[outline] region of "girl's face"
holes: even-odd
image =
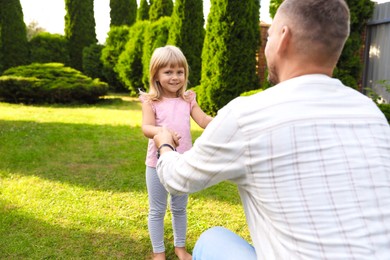
[[[179,90],[184,86],[185,80],[185,69],[182,67],[177,66],[171,67],[172,66],[168,66],[160,69],[156,75],[156,79],[160,84],[162,88],[161,93],[163,97],[172,98],[176,98],[178,90]]]

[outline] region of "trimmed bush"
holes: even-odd
[[[69,53],[67,47],[67,41],[64,35],[57,34],[53,34],[46,32],[41,32],[32,38],[29,43],[32,63],[51,63],[53,62],[58,63],[62,63],[68,65],[69,63]]]
[[[98,79],[93,79],[70,67],[66,67],[60,63],[47,63],[43,64],[35,63],[30,65],[15,67],[7,70],[0,78],[0,99],[9,102],[18,103],[16,102],[27,103],[94,103],[98,101],[100,97],[107,94],[108,90],[108,85]]]

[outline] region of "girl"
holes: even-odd
[[[153,249],[153,259],[165,259],[164,232],[164,218],[167,206],[167,199],[168,193],[160,182],[156,171],[157,157],[157,149],[154,143],[153,138],[163,126],[169,129],[180,137],[180,143],[177,150],[180,154],[192,148],[192,140],[190,130],[190,117],[201,127],[204,129],[213,118],[204,113],[196,102],[194,91],[186,91],[188,80],[188,66],[186,58],[180,49],[174,46],[167,46],[155,49],[150,62],[150,76],[149,80],[150,88],[149,93],[145,93],[141,92],[140,99],[142,103],[142,130],[144,134],[149,140],[146,162],[146,179],[149,201],[149,206],[148,227]],[[171,194],[170,199],[170,206],[172,214],[172,222],[174,234],[174,238],[175,254],[182,260],[192,258],[185,248],[187,221],[186,208],[188,199],[188,195],[176,196]]]

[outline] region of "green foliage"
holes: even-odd
[[[117,26],[126,25],[130,26],[135,23],[137,14],[137,1],[135,0],[110,0],[110,16],[111,20],[110,22],[110,26]]]
[[[172,25],[169,34],[168,44],[177,46],[182,50],[187,59],[190,68],[189,79],[189,83],[194,86],[200,84],[201,70],[201,57],[205,32],[204,27],[203,0],[176,0],[172,16]]]
[[[53,62],[62,63],[68,65],[69,63],[69,53],[67,47],[67,42],[66,38],[62,35],[58,34],[53,34],[46,32],[42,32],[37,34],[31,39],[29,43],[30,49],[31,61],[34,63],[46,63]]]
[[[64,65],[59,63],[49,63],[43,64],[35,63],[33,64],[10,68],[4,72],[3,76],[0,77],[0,98],[8,102],[39,103],[71,103],[75,102],[86,103],[93,103],[99,100],[99,97],[107,94],[108,88],[107,84],[99,81],[98,79],[92,79],[84,75],[80,72],[70,67],[64,67]]]
[[[361,74],[363,65],[363,62],[360,57],[361,48],[364,44],[362,38],[367,22],[372,15],[374,10],[375,3],[370,0],[346,0],[350,10],[350,35],[347,40],[340,58],[334,71],[333,76],[340,79],[344,84],[358,90],[361,78]],[[270,5],[270,11],[271,17],[274,17],[277,9],[284,0],[271,0]]]
[[[274,18],[275,15],[277,10],[283,1],[284,0],[270,0],[269,9],[269,13],[271,18]]]
[[[262,89],[259,89],[255,90],[251,90],[240,94],[240,96],[250,96],[260,92],[264,90]]]
[[[69,48],[70,62],[70,66],[78,70],[82,70],[82,53],[84,48],[93,44],[97,43],[95,28],[94,7],[93,0],[85,0],[81,1],[77,0],[65,0],[66,13],[65,20],[65,35],[68,41]]]
[[[19,0],[0,0],[0,43],[1,63],[4,70],[12,67],[30,63],[29,62],[29,53],[26,30],[26,26],[23,19],[23,14],[21,5]]]
[[[102,80],[104,80],[103,71],[103,64],[101,60],[101,56],[102,52],[104,46],[100,44],[93,44],[88,47],[85,47],[83,51],[83,72],[88,76],[92,78],[98,78]]]
[[[173,7],[173,1],[171,0],[153,0],[151,3],[149,11],[149,18],[151,22],[156,21],[160,18],[166,16],[170,17],[172,15]]]
[[[259,2],[255,0],[238,1],[228,0],[219,1],[211,0],[211,9],[208,18],[205,41],[202,56],[202,75],[200,91],[198,93],[198,101],[203,110],[212,115],[216,114],[216,112],[230,101],[244,92],[259,88],[259,84],[256,72],[256,54],[258,46],[259,36]]]
[[[379,109],[383,112],[389,124],[390,124],[390,104],[378,104]]]
[[[130,37],[129,41],[127,42],[124,50],[119,57],[118,62],[114,70],[117,71],[120,79],[124,84],[130,91],[130,95],[134,96],[138,93],[138,89],[143,87],[142,79],[143,77],[143,65],[142,61],[144,40],[144,36],[145,32],[149,30],[150,25],[150,21],[137,21],[130,29],[129,35]]]
[[[116,72],[114,69],[118,62],[119,55],[122,53],[129,38],[129,33],[130,27],[126,26],[120,26],[118,27],[114,26],[110,28],[106,42],[106,43],[103,49],[101,58],[103,65],[103,74],[111,89],[116,92],[121,92],[126,90],[126,88],[120,81]]]
[[[40,33],[46,32],[47,31],[43,28],[39,26],[38,22],[37,22],[33,20],[33,21],[28,24],[26,29],[27,31],[27,40],[30,41],[31,41],[32,38],[36,36]]]
[[[364,45],[362,36],[364,32],[367,22],[372,15],[374,10],[375,3],[370,0],[346,0],[350,10],[351,23],[350,26],[351,33],[345,45],[341,56],[338,62],[333,76],[340,79],[345,84],[355,89],[358,89],[361,78],[361,73],[363,65],[363,62],[360,57],[361,48]]]
[[[1,22],[0,25],[0,76],[3,70],[3,60],[2,47],[2,43],[1,28]],[[1,9],[0,11],[0,16],[1,14]]]
[[[137,11],[137,21],[148,20],[149,20],[149,11],[150,7],[147,1],[148,0],[141,0],[140,3],[140,5]]]
[[[171,17],[163,17],[158,20],[154,22],[152,22],[149,28],[145,33],[145,36],[143,48],[143,55],[142,59],[143,67],[143,74],[142,79],[145,89],[148,90],[149,88],[149,70],[150,60],[153,52],[156,48],[164,46],[167,44],[168,37],[169,35],[169,31],[171,27]]]

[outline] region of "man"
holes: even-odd
[[[332,78],[332,73],[349,33],[349,10],[344,0],[285,0],[278,10],[270,29],[265,53],[269,70],[269,79],[276,86],[252,96],[237,98],[222,109],[197,140],[192,149],[181,155],[164,146],[160,149],[161,156],[158,162],[157,170],[160,180],[170,193],[189,193],[198,191],[228,179],[237,184],[244,208],[253,246],[226,229],[213,228],[203,233],[195,245],[193,259],[390,259],[390,128],[384,116],[373,102],[363,95]],[[165,128],[154,139],[158,147],[164,144],[177,145],[178,139]]]

